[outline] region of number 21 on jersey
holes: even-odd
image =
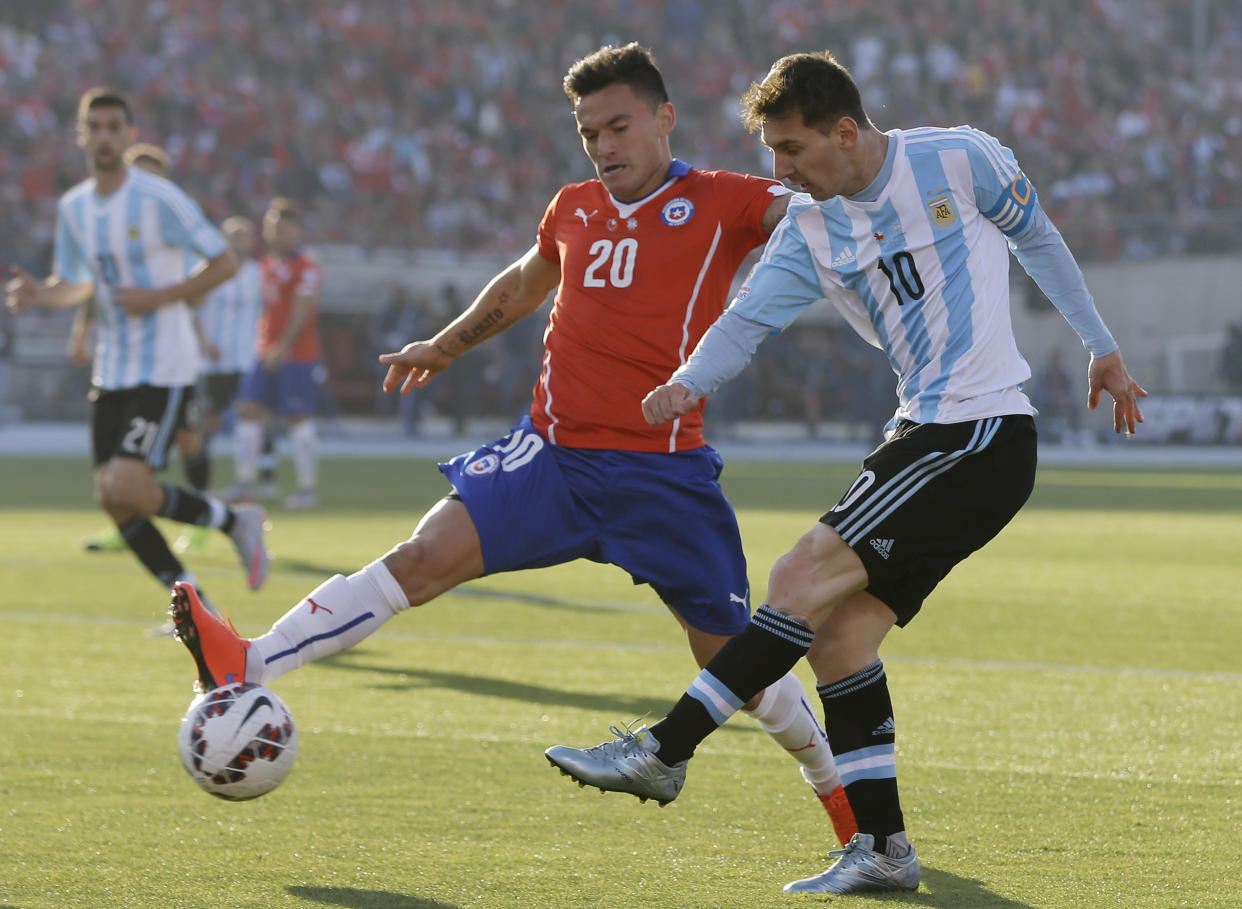
[[[615,242],[606,238],[599,239],[592,243],[588,253],[593,257],[585,271],[583,279],[583,287],[596,288],[610,286],[617,288],[626,288],[632,283],[638,244],[637,238],[627,237]]]

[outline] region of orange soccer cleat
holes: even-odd
[[[246,658],[250,642],[240,637],[228,619],[217,617],[203,603],[194,587],[188,583],[178,582],[173,587],[169,613],[172,617],[175,637],[185,645],[196,662],[199,676],[196,686],[204,693],[221,686],[245,681]]]

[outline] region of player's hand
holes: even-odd
[[[425,387],[434,376],[449,366],[454,358],[433,341],[416,341],[405,345],[400,352],[380,354],[378,358],[379,362],[389,367],[382,384],[384,391],[389,393],[399,389],[401,394],[408,394],[415,388]]]
[[[287,349],[283,344],[277,343],[270,348],[261,358],[262,365],[268,372],[273,372],[279,368],[285,361],[287,357]]]
[[[88,341],[85,333],[79,333],[75,332],[71,337],[68,343],[66,352],[69,359],[73,365],[81,367],[89,364],[91,360]]]
[[[698,398],[686,386],[676,382],[672,382],[658,387],[647,394],[642,403],[643,414],[650,425],[657,425],[671,421],[692,411],[698,406]]]
[[[1144,422],[1138,403],[1138,398],[1147,397],[1148,393],[1129,375],[1119,349],[1102,357],[1092,357],[1088,372],[1089,391],[1088,396],[1088,408],[1094,410],[1098,406],[1102,392],[1107,391],[1114,400],[1113,415],[1115,432],[1130,435],[1136,431],[1136,424]]]
[[[5,291],[6,305],[14,314],[18,314],[36,305],[38,294],[38,283],[31,275],[19,266],[13,264],[10,268],[11,279],[5,284]]]
[[[113,289],[113,301],[119,306],[130,316],[140,316],[145,315],[164,305],[168,302],[164,296],[162,290],[153,288],[118,287]]]

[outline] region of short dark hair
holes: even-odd
[[[632,42],[622,47],[607,45],[572,64],[563,81],[563,89],[575,108],[582,98],[618,83],[628,85],[637,96],[647,101],[653,110],[669,100],[663,79],[650,50]]]
[[[743,123],[751,133],[761,126],[763,120],[800,114],[806,127],[826,132],[843,116],[849,116],[861,126],[867,126],[870,121],[862,106],[860,93],[856,83],[846,67],[837,61],[829,51],[802,53],[785,56],[775,62],[761,83],[753,83],[741,97]]]
[[[99,86],[90,89],[81,96],[78,108],[78,122],[84,122],[90,110],[110,107],[119,108],[124,111],[127,123],[134,123],[132,105],[126,96],[119,91],[106,87]]]

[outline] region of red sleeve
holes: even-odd
[[[537,240],[540,255],[548,261],[560,265],[560,254],[556,242],[555,235],[556,215],[558,204],[565,189],[564,186],[553,198],[549,203],[538,227]]]
[[[781,196],[789,194],[790,190],[782,184],[770,179],[724,171],[714,173],[718,196],[725,201],[726,210],[730,212],[730,222],[745,226],[750,248],[766,243],[768,236],[763,227],[763,219],[772,202]]]

